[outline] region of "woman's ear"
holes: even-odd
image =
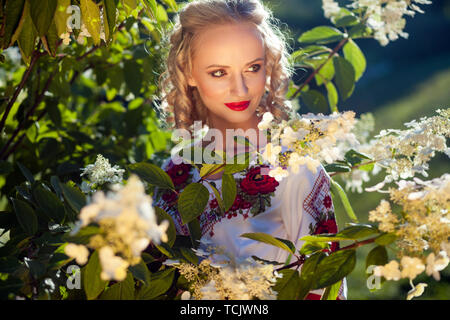
[[[192,76],[187,76],[187,79],[189,86],[194,87],[198,86],[197,85],[196,82]]]

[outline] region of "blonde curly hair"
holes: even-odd
[[[278,26],[278,21],[272,14],[259,0],[197,0],[184,5],[174,18],[173,30],[165,37],[168,46],[162,46],[168,49],[167,58],[164,63],[164,71],[159,78],[159,87],[161,104],[157,105],[163,119],[169,128],[181,128],[191,131],[194,121],[200,121],[209,125],[207,114],[207,109],[204,105],[196,88],[189,86],[186,74],[190,74],[192,69],[193,41],[202,30],[213,25],[223,25],[232,23],[249,22],[255,25],[261,34],[264,42],[267,75],[271,79],[266,85],[266,91],[261,99],[260,108],[273,114],[275,119],[287,119],[293,110],[285,97],[293,71],[289,63],[288,45],[285,37]]]

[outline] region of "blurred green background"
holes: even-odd
[[[356,85],[353,95],[339,107],[339,111],[354,110],[358,118],[362,113],[371,112],[375,118],[375,133],[387,128],[404,129],[403,123],[425,116],[436,115],[435,110],[450,107],[450,0],[439,0],[430,5],[421,5],[426,14],[417,14],[412,18],[408,16],[405,31],[410,34],[408,39],[401,38],[383,47],[374,39],[358,39],[357,43],[365,54],[367,61],[367,68],[365,73]],[[296,40],[302,32],[319,25],[329,25],[328,20],[324,18],[321,6],[323,1],[315,0],[270,0],[265,2],[273,11],[275,16],[288,26],[285,30],[290,35],[292,48],[299,49],[299,44]],[[356,268],[347,279],[348,280],[348,299],[405,299],[410,286],[407,280],[397,282],[386,281],[380,290],[370,292],[366,285],[365,258],[372,246],[366,246],[359,251]],[[420,299],[450,299],[450,267],[442,272],[440,282],[425,276],[418,277],[414,283],[425,282],[429,284]],[[361,222],[368,222],[368,212],[376,207],[386,194],[372,193],[359,194],[348,191],[349,198]],[[445,155],[439,154],[430,163],[429,178],[419,177],[425,179],[432,179],[450,171],[450,161]],[[344,212],[339,200],[335,198],[334,203],[337,216],[341,225],[346,222]],[[363,187],[373,186],[382,180],[381,175],[375,177],[368,183],[363,184]],[[311,111],[300,105],[300,114]],[[297,72],[294,79],[304,76],[301,72]],[[338,1],[345,5],[349,1]],[[393,258],[392,251],[389,257]]]

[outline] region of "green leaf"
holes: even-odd
[[[201,239],[202,235],[201,226],[200,228],[200,223],[199,219],[194,219],[188,223],[188,227],[190,235],[191,243],[193,248],[198,248],[199,244],[199,240]]]
[[[301,96],[300,96],[303,102],[312,112],[317,113],[326,113],[328,109],[328,104],[327,100],[323,95],[322,93],[316,90],[312,89],[311,89],[307,91],[301,92]]]
[[[38,220],[36,215],[33,209],[29,204],[24,201],[16,199],[11,199],[17,219],[19,223],[22,228],[28,235],[32,236],[37,232],[38,228]]]
[[[151,274],[146,264],[142,259],[138,264],[129,267],[128,269],[134,277],[135,278],[141,281],[146,285],[150,285]]]
[[[101,20],[100,15],[100,10],[98,6],[94,1],[90,0],[80,0],[80,7],[83,20],[88,31],[92,37],[95,45],[99,45],[100,43]]]
[[[112,39],[112,36],[115,30],[116,12],[116,5],[114,0],[103,0],[104,8],[103,16],[106,22],[108,32],[105,37],[107,41],[107,43],[111,37]],[[105,34],[106,32],[106,27],[105,29]]]
[[[338,296],[340,287],[341,287],[342,281],[343,280],[340,280],[332,285],[327,287],[324,292],[321,298],[321,300],[336,300]]]
[[[23,16],[22,29],[17,39],[18,44],[23,60],[28,66],[31,61],[31,57],[33,52],[35,48],[35,44],[37,36],[37,30],[36,30],[30,15],[29,2],[27,1],[24,9]]]
[[[30,259],[26,257],[25,256],[24,261],[24,262],[26,266],[30,271],[31,276],[35,279],[37,280],[44,276],[46,272],[46,265],[42,262],[36,259]]]
[[[46,50],[52,57],[56,57],[57,46],[60,38],[57,34],[57,31],[55,23],[52,23],[49,28],[45,37],[41,37],[42,43],[43,43]]]
[[[175,269],[169,267],[168,269],[155,273],[151,275],[151,282],[149,286],[144,286],[139,290],[137,294],[136,299],[141,300],[149,300],[154,299],[163,294],[170,288],[173,282],[175,274]]]
[[[344,45],[343,50],[345,59],[347,59],[352,65],[355,71],[355,81],[358,81],[363,74],[366,68],[366,61],[365,57],[363,53],[355,42],[351,39],[349,39],[349,41]]]
[[[356,25],[359,21],[357,17],[353,15],[347,15],[336,20],[334,24],[337,26],[335,27],[346,27]]]
[[[314,285],[315,279],[317,275],[316,272],[317,266],[322,259],[327,255],[323,252],[319,252],[314,254],[307,258],[303,264],[301,269],[299,289],[297,298],[300,300],[304,300],[313,287]]]
[[[138,96],[142,87],[143,77],[141,65],[136,61],[134,60],[125,60],[124,63],[124,70],[127,70],[124,74],[125,80],[126,85],[131,92],[135,95]]]
[[[335,75],[335,80],[340,96],[343,101],[347,100],[351,95],[354,89],[355,79],[355,71],[352,65],[349,61],[344,58],[340,57],[334,57],[333,60],[334,65],[336,74]]]
[[[170,221],[169,222],[169,226],[166,232],[168,239],[167,243],[169,247],[172,247],[175,241],[176,237],[176,231],[173,219],[172,218],[166,211],[158,207],[154,207],[156,216],[157,218],[157,223],[159,224],[164,220]]]
[[[86,199],[84,194],[77,188],[68,184],[66,184],[60,183],[60,187],[63,193],[65,199],[73,210],[78,214],[81,210],[86,204]]]
[[[385,246],[390,244],[394,242],[397,238],[397,237],[395,234],[391,233],[384,233],[375,239],[375,243],[376,243],[379,245]]]
[[[77,244],[81,244],[86,245],[88,244],[91,237],[101,232],[101,230],[99,227],[91,225],[92,226],[87,226],[81,229],[74,235],[70,235],[69,233],[65,233],[62,238],[63,240],[64,241]]]
[[[276,238],[268,234],[260,232],[256,232],[258,233],[244,233],[239,236],[243,237],[261,242],[278,247],[290,253],[295,254],[295,246],[288,240],[287,240]]]
[[[372,33],[372,29],[368,27],[363,23],[359,24],[358,24],[349,29],[348,34],[349,38],[355,39],[357,38],[361,38],[370,36]]]
[[[74,259],[69,257],[65,254],[65,253],[64,249],[68,243],[65,243],[61,245],[53,252],[48,264],[48,268],[51,270],[57,270],[59,269]]]
[[[57,33],[58,36],[64,33],[66,33],[67,29],[67,20],[70,16],[70,14],[66,12],[68,7],[71,5],[71,0],[58,0],[57,7],[55,13],[54,20],[56,25]]]
[[[147,9],[147,13],[156,23],[156,17],[157,5],[156,0],[144,0],[144,3]]]
[[[328,164],[324,166],[324,167],[327,172],[350,172],[351,170],[351,168],[347,165],[345,165],[337,163],[331,163],[333,164]]]
[[[284,269],[279,272],[282,276],[282,278],[277,279],[276,285],[272,287],[274,291],[278,292],[277,300],[296,300],[300,284],[300,276],[298,271],[290,269]]]
[[[377,266],[384,265],[388,263],[388,255],[385,246],[377,246],[370,251],[366,258],[366,271],[369,266],[373,265]]]
[[[7,0],[4,13],[3,18],[7,20],[1,23],[4,28],[4,32],[2,36],[2,48],[6,49],[14,43],[11,43],[11,39],[14,33],[18,27],[20,22],[25,4],[25,0]],[[5,5],[3,2],[2,1],[2,5]]]
[[[330,179],[331,184],[330,185],[330,189],[335,195],[339,195],[341,201],[348,216],[352,221],[357,222],[358,222],[358,220],[354,212],[346,194],[344,190],[334,179]]]
[[[345,160],[353,166],[357,165],[361,163],[363,159],[371,160],[371,158],[369,156],[362,153],[360,153],[352,149],[348,151],[347,151],[344,157],[345,157]]]
[[[335,74],[334,66],[332,60],[329,60],[325,59],[326,62],[316,75],[315,77],[317,85],[319,86],[323,84],[325,82],[329,83],[330,80],[332,80]],[[322,61],[320,65],[323,63]]]
[[[233,204],[236,197],[237,192],[237,188],[235,180],[233,175],[228,173],[224,173],[222,176],[222,191],[224,207],[224,212],[228,211],[231,207]]]
[[[57,4],[57,0],[41,0],[39,1],[30,1],[30,14],[39,36],[45,36],[52,22],[56,11]]]
[[[17,164],[22,173],[28,181],[32,184],[34,184],[35,180],[33,175],[28,168],[21,164],[20,162],[16,161]]]
[[[178,210],[182,219],[183,224],[188,223],[198,217],[204,210],[208,202],[209,198],[209,192],[207,188],[202,184],[198,183],[191,183],[183,190],[179,196],[178,205]]]
[[[298,41],[301,43],[311,43],[324,44],[332,42],[340,41],[344,38],[344,34],[342,32],[335,28],[327,26],[319,26],[305,32],[299,37]]]
[[[87,299],[90,300],[97,298],[100,293],[104,290],[108,282],[101,279],[100,275],[102,270],[100,262],[99,257],[98,251],[96,249],[91,256],[87,265],[82,268],[82,274],[84,291],[85,291]]]
[[[166,12],[163,6],[159,4],[158,3],[156,10],[156,18],[159,23],[163,22],[167,22],[168,21],[168,17]]]
[[[135,290],[133,275],[128,271],[126,279],[113,285],[105,290],[99,297],[100,300],[134,300],[135,296],[134,292]]]
[[[175,12],[179,9],[178,8],[177,4],[175,0],[163,0],[163,2],[167,5]]]
[[[5,257],[0,257],[0,273],[12,273],[22,266],[22,265],[19,260],[15,257],[9,256]]]
[[[17,278],[13,277],[9,277],[5,280],[0,280],[0,299],[4,300],[8,299],[10,294],[18,293],[25,284],[23,281]]]
[[[153,164],[141,162],[142,163],[137,163],[129,165],[128,168],[129,171],[136,174],[143,180],[150,184],[159,188],[175,190],[174,185],[169,175],[163,170],[157,166]]]
[[[342,279],[346,276],[354,269],[356,262],[356,250],[341,250],[335,252],[328,256],[322,259],[317,266],[316,273],[316,282],[312,289],[318,289],[330,286],[335,283]]]
[[[245,152],[243,153],[237,154],[233,157],[232,162],[225,165],[224,174],[232,174],[243,171],[244,170],[249,166],[250,160],[250,154],[249,152]]]
[[[331,113],[335,112],[339,112],[337,108],[338,98],[338,94],[336,89],[333,83],[331,81],[326,84],[327,94],[328,101]]]
[[[65,218],[65,214],[64,207],[62,203],[55,194],[50,191],[45,189],[40,183],[33,188],[33,196],[39,206],[45,213],[47,215],[51,218],[56,222],[62,224]]]
[[[302,246],[299,252],[302,255],[310,255],[318,251],[320,251],[328,247],[328,244],[325,242],[314,242],[306,241]]]
[[[370,172],[374,169],[375,163],[367,163],[369,164],[364,164],[359,166],[358,169],[358,170],[362,170],[365,171]]]
[[[337,233],[337,237],[338,236],[348,239],[361,239],[366,238],[373,235],[378,234],[378,232],[377,228],[371,225],[365,224],[354,224],[350,223],[350,224],[351,225]]]
[[[198,261],[199,259],[198,257],[190,248],[182,247],[181,246],[180,251],[182,255],[186,260],[186,261],[195,265],[196,265],[200,262]]]
[[[203,177],[209,174],[214,171],[216,173],[218,173],[224,170],[223,168],[223,164],[214,164],[204,163],[206,164],[202,164],[202,166],[200,170],[200,177]]]

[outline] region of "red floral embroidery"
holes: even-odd
[[[313,233],[314,235],[328,233],[334,234],[338,232],[338,228],[335,220],[334,215],[330,215],[330,218],[317,222],[315,226],[315,230]],[[339,247],[339,242],[332,242],[329,251],[333,252],[337,250]]]
[[[171,203],[177,199],[177,197],[176,193],[170,190],[169,190],[162,195],[162,199],[168,203]]]
[[[332,200],[330,196],[329,195],[325,196],[325,197],[323,201],[324,206],[329,209],[332,207]]]
[[[168,167],[169,168],[166,172],[171,178],[175,186],[177,186],[183,183],[188,179],[190,170],[191,170],[191,165],[189,164],[181,163],[177,165],[173,164],[171,160]]]
[[[214,199],[210,201],[209,204],[211,209],[214,209],[218,207],[218,203],[217,199]]]
[[[267,175],[261,175],[261,167],[268,167],[266,166],[258,166],[249,170],[245,178],[241,181],[240,186],[244,192],[250,195],[263,194],[267,194],[275,191],[276,187],[279,185],[278,181],[274,178]]]
[[[316,235],[326,233],[337,233],[338,230],[334,214],[334,209],[331,196],[330,195],[330,182],[324,170],[322,169],[314,183],[312,190],[305,199],[303,205],[304,210],[310,214],[314,219],[314,223],[310,224],[310,234]],[[333,252],[339,248],[339,242],[332,242],[330,248],[326,250]]]

